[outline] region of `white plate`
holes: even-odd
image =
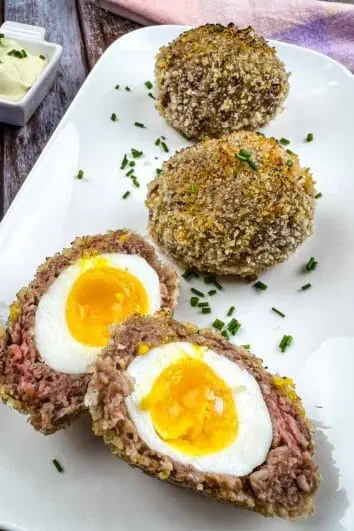
[[[318,458],[324,479],[317,498],[317,515],[307,521],[291,524],[279,520],[273,521],[201,498],[144,476],[113,457],[100,441],[91,434],[89,419],[85,418],[67,430],[46,438],[38,434],[26,423],[24,416],[0,406],[0,528],[10,529],[9,522],[29,531],[154,530],[270,530],[353,531],[354,461],[352,457],[354,434],[352,411],[354,396],[353,272],[354,268],[354,168],[353,159],[354,117],[354,79],[348,71],[327,57],[292,45],[274,43],[281,57],[292,72],[290,93],[283,113],[265,131],[268,135],[291,138],[291,148],[299,154],[303,164],[311,166],[323,196],[317,204],[315,233],[286,263],[261,276],[270,288],[258,294],[250,285],[222,281],[226,290],[212,298],[213,315],[200,316],[189,305],[190,285],[205,286],[199,281],[184,283],[176,318],[190,319],[200,325],[209,325],[216,316],[223,318],[230,304],[236,305],[242,328],[236,339],[241,344],[250,343],[254,352],[264,358],[270,369],[295,377],[309,414],[317,426]],[[36,265],[79,235],[129,226],[145,234],[147,214],[143,203],[147,184],[153,177],[157,167],[185,142],[158,114],[143,82],[153,79],[154,56],[157,48],[168,42],[185,28],[177,26],[147,27],[126,35],[109,48],[88,78],[15,200],[0,228],[0,300],[7,304],[13,299],[17,290],[31,279]],[[136,173],[143,186],[124,201],[120,196],[132,185],[119,168],[122,157],[132,147],[144,150],[144,157],[137,162]],[[277,346],[284,332],[294,335],[294,345],[281,355]],[[312,255],[320,262],[315,272],[304,274],[300,270]],[[159,135],[165,135],[171,153],[166,154],[153,144]],[[65,468],[65,474],[59,475],[50,462],[56,456]],[[270,310],[273,305],[287,314],[284,320]],[[81,181],[73,178],[80,167],[85,170],[85,178]],[[305,144],[304,138],[308,132],[314,132],[314,142]],[[313,288],[302,293],[297,290],[309,281]],[[144,122],[148,128],[140,129],[133,125],[135,121]],[[119,115],[119,122],[109,120],[114,111]],[[127,84],[132,92],[123,90]]]

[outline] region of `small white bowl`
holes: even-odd
[[[17,102],[11,102],[0,99],[0,122],[21,126],[25,125],[40,104],[47,93],[53,82],[58,68],[62,51],[62,46],[58,44],[50,43],[44,40],[46,29],[41,27],[14,22],[6,21],[0,28],[0,33],[2,33],[7,37],[15,40],[31,53],[37,55],[43,55],[48,59],[48,63],[35,82],[22,99]]]

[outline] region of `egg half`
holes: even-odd
[[[106,253],[93,257],[80,259],[62,271],[42,297],[38,305],[35,320],[35,335],[36,345],[41,357],[49,366],[57,371],[74,374],[84,372],[96,358],[108,341],[110,324],[121,323],[134,313],[143,315],[154,314],[161,306],[160,284],[157,272],[141,256],[118,253]]]
[[[134,383],[133,392],[125,399],[129,415],[135,425],[140,437],[151,449],[180,463],[193,466],[197,471],[242,476],[248,474],[265,461],[272,442],[272,422],[258,383],[250,373],[236,363],[206,347],[196,345],[186,342],[172,342],[154,348],[143,354],[138,356],[129,364],[127,371]]]

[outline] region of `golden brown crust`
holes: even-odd
[[[262,362],[244,349],[231,345],[221,335],[210,330],[198,330],[195,326],[183,324],[163,317],[134,317],[113,331],[110,343],[97,363],[85,400],[93,419],[93,429],[96,435],[101,436],[110,447],[113,453],[152,476],[168,481],[193,491],[247,508],[268,516],[278,516],[291,519],[310,515],[313,511],[313,495],[319,484],[318,469],[313,460],[314,449],[310,426],[304,415],[301,401],[289,384],[281,387],[281,394],[272,376],[263,369]],[[272,420],[273,428],[273,441],[266,462],[244,478],[224,474],[204,473],[175,461],[168,456],[160,454],[149,448],[140,437],[136,428],[129,416],[125,399],[133,391],[133,384],[126,371],[127,366],[138,354],[141,344],[153,347],[170,341],[185,341],[206,346],[246,368],[258,381]]]
[[[201,139],[207,137],[218,137],[239,129],[254,130],[267,124],[281,109],[289,89],[288,76],[283,63],[279,60],[274,49],[250,27],[241,30],[232,24],[225,27],[220,24],[208,24],[183,33],[169,45],[160,48],[156,61],[155,71],[158,94],[157,108],[169,123],[186,136],[193,139]]]
[[[258,133],[239,131],[218,139],[208,140],[182,150],[162,165],[162,173],[150,183],[146,204],[149,210],[149,229],[156,243],[172,258],[188,267],[207,273],[254,277],[266,269],[282,262],[311,234],[314,211],[314,185],[310,169],[300,167],[298,156],[289,153],[273,138],[267,138]],[[248,163],[237,158],[241,149],[249,152],[258,169],[254,170]]]

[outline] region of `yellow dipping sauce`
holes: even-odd
[[[5,37],[0,37],[0,100],[3,100],[16,102],[21,100],[37,79],[48,63],[47,59],[43,55],[42,57],[31,54],[18,43]]]

